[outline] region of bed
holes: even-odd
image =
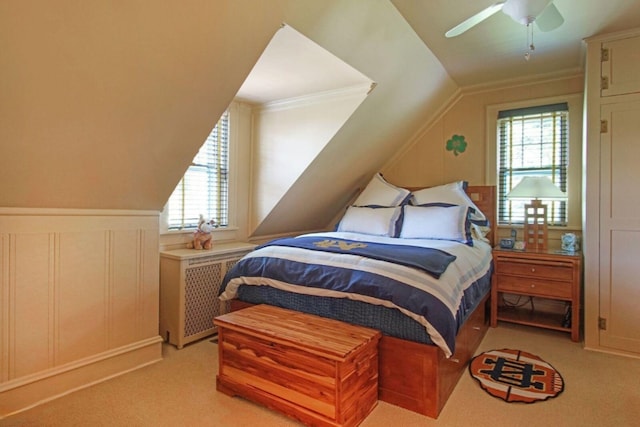
[[[221,299],[231,301],[231,310],[237,310],[253,304],[269,304],[378,329],[384,334],[379,347],[379,399],[434,418],[438,416],[487,330],[487,305],[491,284],[491,248],[494,238],[495,211],[495,188],[491,186],[468,186],[462,181],[425,189],[394,187],[378,173],[345,214],[334,231],[280,239],[261,246],[238,262],[226,275],[221,290]]]

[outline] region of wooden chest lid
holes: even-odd
[[[334,320],[268,305],[258,305],[216,317],[213,322],[219,326],[238,331],[261,338],[267,338],[273,341],[295,346],[323,356],[342,360],[370,342],[379,340],[382,335],[379,331]]]

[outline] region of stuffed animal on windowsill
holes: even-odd
[[[211,249],[213,240],[212,232],[215,227],[215,220],[206,221],[201,214],[197,230],[194,232],[193,239],[187,246],[188,248],[199,249]]]

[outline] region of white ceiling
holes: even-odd
[[[236,99],[256,104],[261,104],[347,88],[371,85],[371,80],[358,71],[289,26],[285,25],[277,31],[236,95]]]
[[[553,0],[554,4],[565,20],[559,28],[545,33],[534,26],[534,39],[535,49],[527,62],[524,57],[528,44],[527,29],[500,11],[456,38],[445,38],[445,32],[495,2],[497,0],[390,0],[427,46],[438,58],[454,81],[462,87],[507,80],[526,79],[533,75],[581,72],[584,66],[584,38],[596,35],[628,29],[640,26],[640,0]],[[371,80],[289,26],[284,25],[274,36],[237,94],[236,99],[260,104],[360,85]]]
[[[554,4],[564,18],[564,24],[550,32],[544,33],[534,27],[535,50],[528,62],[523,58],[527,48],[527,36],[526,27],[517,23],[503,13],[499,12],[463,34],[453,38],[445,38],[445,32],[481,10],[496,2],[495,0],[391,0],[419,36],[441,62],[452,78],[461,86],[467,86],[503,80],[525,78],[531,75],[580,70],[584,67],[584,48],[583,39],[595,35],[628,29],[640,26],[640,0],[554,0]]]

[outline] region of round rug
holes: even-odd
[[[515,402],[532,403],[558,396],[564,389],[564,380],[558,371],[539,357],[523,351],[508,349],[487,351],[473,358],[469,366],[469,371],[473,378],[479,382],[481,388],[493,396],[509,402]]]

